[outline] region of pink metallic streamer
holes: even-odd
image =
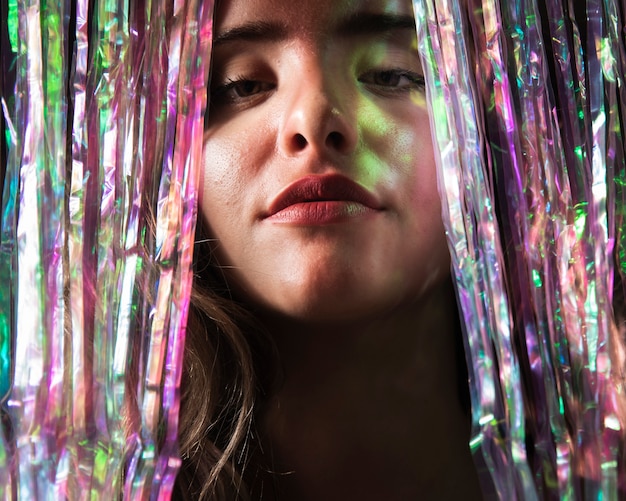
[[[14,290],[14,272],[16,256],[16,210],[18,194],[19,164],[17,160],[18,152],[14,150],[7,152],[5,140],[15,144],[17,136],[16,128],[9,115],[9,110],[14,108],[14,98],[6,94],[5,89],[9,88],[14,80],[17,56],[17,11],[0,5],[0,16],[8,22],[0,24],[0,36],[7,49],[0,52],[0,123],[5,136],[0,136],[0,179],[4,183],[0,196],[0,283],[5,284],[0,290],[0,311],[4,312],[0,317],[0,395],[3,403],[9,395],[12,359],[11,337],[14,321],[12,309]]]
[[[598,498],[616,499],[625,492],[626,476],[624,461],[624,337],[618,333],[613,310],[624,312],[624,302],[613,304],[613,262],[624,263],[623,243],[613,255],[614,235],[623,235],[624,165],[623,106],[624,6],[608,0],[590,0],[583,5],[586,32],[580,36],[581,12],[575,12],[573,3],[556,0],[503,2],[487,0],[469,2],[465,13],[457,2],[430,1],[426,18],[416,1],[417,21],[429,27],[419,34],[427,77],[435,138],[440,152],[441,188],[452,256],[466,330],[468,361],[473,402],[475,444],[490,472],[482,477],[487,493],[492,483],[500,499],[531,498],[569,499]],[[495,282],[493,289],[479,284],[486,305],[470,300],[478,271],[502,266],[508,282]],[[514,321],[496,330],[484,311],[507,300]],[[480,215],[480,205],[468,202],[473,197],[487,207],[497,206],[499,231]],[[475,184],[470,176],[481,162],[473,162],[464,153],[476,147],[486,171],[482,181]],[[517,355],[520,370],[510,371],[515,358],[503,358],[504,350],[490,350],[508,339],[507,348]],[[490,409],[496,409],[491,436],[477,425]],[[511,410],[528,425],[519,435],[511,425]],[[468,143],[468,122],[477,122],[479,137]],[[470,247],[467,226],[477,231],[477,248]],[[457,49],[469,31],[475,47]],[[522,410],[510,396],[522,392],[525,405]],[[497,392],[490,404],[483,399],[488,387]],[[467,91],[462,80],[472,74],[476,75]],[[557,79],[552,89],[550,64]],[[499,234],[505,246],[493,245]],[[549,38],[541,31],[547,26]]]
[[[479,123],[475,92],[463,75],[471,74],[467,56],[469,49],[460,33],[464,32],[458,2],[415,2],[415,7],[421,51],[426,63],[425,70],[432,117],[431,124],[439,152],[440,184],[459,299],[465,313],[466,349],[474,355],[468,365],[472,400],[473,430],[472,448],[481,459],[476,464],[485,464],[485,470],[478,468],[486,491],[490,491],[488,472],[497,471],[493,478],[494,488],[504,498],[522,491],[532,500],[533,489],[523,447],[524,420],[520,388],[513,385],[519,380],[519,371],[510,340],[510,317],[502,270],[503,266],[494,212],[494,203],[490,193],[490,182],[482,158],[481,131],[476,128]],[[497,372],[496,358],[500,360],[501,374]],[[503,439],[507,442],[507,448],[498,445]]]
[[[1,418],[5,419],[5,404],[10,389],[12,364],[12,335],[15,318],[12,312],[13,296],[15,291],[14,278],[14,268],[16,257],[16,209],[18,197],[19,165],[19,153],[15,149],[6,151],[4,137],[0,137],[0,178],[4,183],[0,199],[2,203],[0,215],[0,281],[3,285],[0,290],[0,393],[3,406]],[[17,63],[17,13],[6,6],[0,6],[0,17],[7,20],[6,25],[0,23],[0,36],[3,44],[9,43],[10,50],[0,51],[0,124],[7,140],[15,144],[17,137],[16,125],[9,115],[9,110],[13,111],[15,102],[5,91],[13,80],[15,73],[8,68],[16,69]],[[13,490],[10,462],[13,451],[3,432],[0,436],[0,497],[8,498]]]
[[[32,0],[17,5],[20,33],[16,68],[15,105],[4,97],[9,85],[2,81],[3,116],[10,131],[2,219],[2,254],[17,257],[17,275],[12,265],[0,271],[14,281],[3,299],[0,315],[12,331],[16,362],[9,403],[16,446],[15,457],[0,441],[0,480],[7,498],[13,487],[20,499],[115,499],[125,492],[127,499],[169,499],[180,462],[177,447],[179,393],[185,327],[191,283],[191,262],[196,215],[198,170],[200,163],[213,2],[160,0],[139,7],[126,0],[93,1],[74,0],[75,42],[73,54],[67,40],[70,1],[40,3]],[[11,319],[11,290],[17,290],[15,324]],[[12,198],[19,196],[21,201],[16,219],[11,217]],[[21,175],[19,192],[14,191],[13,171]],[[65,130],[72,130],[68,153]],[[155,239],[154,226],[166,231]]]
[[[42,12],[36,2],[28,2],[16,13],[21,37],[17,37],[16,87],[22,91],[16,95],[14,120],[7,120],[21,129],[13,135],[11,160],[20,165],[19,216],[17,223],[17,284],[8,285],[9,289],[17,285],[16,320],[13,327],[24,334],[14,338],[14,376],[8,406],[18,438],[15,461],[20,467],[21,476],[12,471],[18,495],[27,498],[43,493],[55,471],[59,452],[64,448],[64,435],[58,433],[59,419],[63,411],[64,297],[65,200],[66,142],[64,118],[67,108],[63,85],[68,74],[68,65],[58,56],[67,50],[66,30],[66,3],[48,4]],[[3,110],[8,116],[9,110],[3,98]]]
[[[48,3],[44,13],[36,0],[18,4],[19,27],[15,105],[1,96],[8,137],[0,253],[12,266],[0,268],[0,277],[10,282],[2,302],[2,322],[14,331],[15,368],[9,404],[16,439],[13,464],[6,459],[12,448],[0,440],[0,477],[5,495],[14,487],[21,497],[115,498],[122,491],[127,499],[169,498],[179,463],[176,440],[182,350],[191,281],[191,260],[213,2],[153,0],[142,8],[124,0],[103,2],[75,0],[76,44],[71,63],[65,59],[68,3]],[[612,291],[626,288],[624,125],[625,87],[624,4],[609,0],[587,0],[583,35],[573,1],[519,1],[471,0],[467,7],[453,0],[415,0],[421,51],[424,59],[435,140],[440,152],[440,182],[460,303],[464,317],[474,423],[472,445],[487,494],[492,487],[500,498],[617,498],[624,489],[624,329],[615,324]],[[66,178],[68,102],[72,105],[71,172]],[[69,310],[69,336],[63,335],[66,303]],[[623,291],[615,297],[617,311],[623,307]],[[136,418],[126,430],[121,415]],[[71,82],[69,100],[64,97],[65,81]],[[6,306],[15,300],[15,317]],[[556,77],[551,91],[550,64]]]
[[[177,231],[179,236],[177,244],[179,260],[173,288],[173,313],[170,319],[167,356],[165,366],[163,400],[166,426],[165,439],[157,470],[157,477],[167,486],[171,487],[180,462],[172,458],[178,458],[177,439],[177,429],[182,371],[184,336],[192,284],[192,257],[194,244],[196,214],[198,202],[197,190],[201,165],[204,125],[204,113],[207,102],[208,65],[205,58],[210,52],[210,43],[212,36],[213,2],[197,0],[188,4],[186,27],[197,25],[197,30],[186,29],[184,35],[179,85],[178,107],[181,111],[177,119],[177,135],[176,144],[181,145],[174,153],[173,165],[178,167],[177,183],[171,187],[179,191],[182,199]],[[185,156],[181,152],[190,152]],[[193,163],[186,163],[193,159]]]

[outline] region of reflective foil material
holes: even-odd
[[[73,0],[50,2],[12,0],[0,6],[2,129],[2,214],[0,240],[0,379],[5,427],[0,444],[0,497],[7,499],[153,499],[169,499],[178,466],[177,431],[181,362],[192,274],[191,265],[210,46],[213,3],[209,1],[157,0],[148,2]]]
[[[440,189],[465,332],[474,425],[471,445],[485,490],[502,499],[615,499],[625,496],[626,468],[624,461],[624,310],[623,192],[624,178],[624,5],[610,0],[579,2],[560,1],[420,0],[414,1],[421,51],[425,68],[434,139],[439,153]]]
[[[0,436],[0,497],[4,499],[169,499],[180,460],[177,448],[179,389],[191,279],[191,265],[212,25],[213,0],[56,0],[7,0],[0,5],[0,182],[0,390],[4,431]],[[440,189],[464,333],[473,416],[471,447],[486,496],[501,499],[618,499],[626,494],[625,434],[626,298],[625,23],[626,5],[620,0],[413,0],[438,162]]]

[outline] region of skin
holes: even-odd
[[[411,15],[411,3],[404,1],[290,2],[268,0],[222,2],[219,31],[223,33],[248,21],[280,22],[289,27],[286,40],[236,41],[216,45],[212,80],[213,102],[204,139],[206,165],[201,208],[219,245],[215,248],[235,291],[268,309],[293,317],[317,322],[355,319],[390,311],[421,296],[447,276],[450,266],[441,218],[428,117],[423,89],[403,76],[391,85],[375,83],[385,79],[379,72],[395,67],[419,75],[421,71],[413,29],[398,30],[387,36],[336,36],[332,29],[352,11],[383,12],[390,8],[395,14]],[[304,176],[341,173],[369,190],[384,209],[340,224],[317,226],[292,225],[261,218],[275,197],[290,184]],[[249,98],[236,97],[236,89],[225,96],[220,86],[241,78],[260,84]]]
[[[279,474],[253,484],[253,498],[297,500],[333,500],[480,499],[478,484],[468,447],[470,418],[459,399],[464,368],[459,356],[456,306],[449,276],[449,259],[442,222],[430,132],[414,29],[399,28],[386,32],[347,32],[341,28],[354,13],[413,17],[409,0],[232,0],[218,4],[209,115],[204,137],[205,157],[201,198],[201,213],[215,243],[214,252],[234,295],[252,306],[274,337],[283,363],[284,383],[268,401],[258,431],[261,446]],[[290,184],[304,177],[340,174],[361,185],[376,201],[376,209],[362,210],[329,225],[266,217],[274,199]],[[232,37],[251,23],[278,23],[286,28],[279,38],[259,28],[255,37]]]

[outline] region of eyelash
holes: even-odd
[[[256,80],[252,77],[242,75],[238,75],[233,78],[228,78],[225,83],[222,84],[211,90],[210,95],[210,103],[215,104],[236,104],[240,101],[253,98],[262,92],[273,90],[276,85],[260,80]],[[238,87],[247,84],[252,84],[256,86],[262,86],[263,88],[257,92],[252,92],[248,95],[244,96],[236,95],[232,95],[233,91],[237,94],[236,90]]]
[[[400,68],[392,68],[388,69],[377,69],[366,72],[358,78],[358,81],[364,84],[376,86],[379,91],[390,92],[407,92],[411,90],[417,90],[422,91],[425,87],[425,83],[424,76],[412,71]],[[388,77],[390,76],[399,80],[405,77],[408,81],[408,84],[404,85],[390,85],[383,83],[369,82],[365,81],[372,76],[375,78],[383,76]]]
[[[388,69],[376,69],[365,72],[358,77],[357,81],[366,86],[371,86],[374,93],[385,95],[395,95],[405,93],[412,90],[423,91],[425,87],[424,77],[415,72],[400,68],[390,68]],[[218,86],[211,91],[211,102],[215,105],[226,104],[235,105],[240,104],[244,105],[267,92],[273,91],[276,87],[275,83],[256,80],[252,76],[238,75],[233,78],[228,78],[224,84]],[[391,77],[399,81],[403,78],[407,79],[408,83],[404,85],[391,85],[374,81],[379,77]],[[259,89],[242,95],[236,92],[239,87],[251,84]],[[372,81],[368,81],[371,77]]]

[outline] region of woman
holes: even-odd
[[[412,3],[408,0],[351,0],[295,3],[287,0],[229,0],[217,5],[208,118],[204,139],[204,167],[201,185],[201,245],[196,250],[198,265],[196,309],[191,324],[181,422],[184,465],[177,486],[191,498],[229,499],[249,494],[252,499],[479,499],[479,490],[468,446],[469,430],[464,361],[458,350],[457,306],[452,291],[420,61],[418,57]],[[276,351],[279,376],[272,379],[267,354]],[[233,313],[234,303],[253,313],[254,321]],[[259,346],[262,331],[271,347]],[[208,392],[208,401],[198,399],[198,393]],[[239,324],[221,319],[240,316]]]
[[[112,2],[35,2],[0,7],[2,127],[0,173],[4,180],[0,245],[0,382],[4,431],[0,436],[0,498],[168,499],[177,473],[176,495],[183,499],[469,499],[481,497],[499,499],[623,499],[625,495],[626,357],[624,320],[626,199],[623,10],[618,1],[562,2],[415,0],[420,55],[426,60],[424,75],[417,57],[411,3],[407,0],[302,0],[224,0],[217,6],[209,110],[204,117],[213,1]],[[196,173],[204,149],[192,311],[186,325],[196,207]],[[184,397],[178,425],[183,348],[185,352]],[[428,91],[430,130],[426,118],[424,86]],[[433,157],[438,161],[439,201]]]

